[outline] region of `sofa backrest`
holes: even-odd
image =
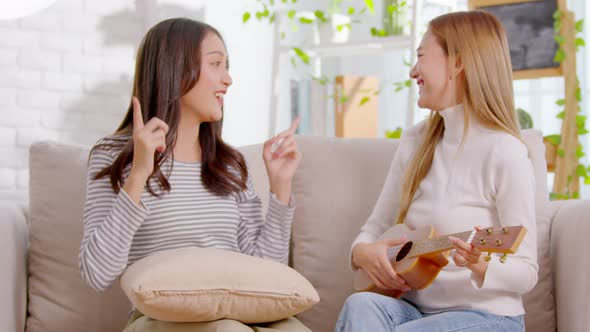
[[[89,148],[55,143],[34,143],[30,150],[30,175],[29,200],[30,216],[29,235],[30,243],[28,261],[28,317],[26,325],[26,332],[56,332],[60,331],[87,332],[121,331],[126,321],[130,308],[129,302],[118,286],[114,286],[104,293],[98,293],[85,284],[78,269],[78,256],[82,235],[82,220],[85,195],[86,173]]]
[[[294,178],[294,191],[297,205],[293,230],[291,265],[309,279],[319,292],[321,299],[320,303],[298,317],[315,332],[331,331],[343,302],[352,291],[352,275],[348,267],[350,244],[370,213],[381,190],[382,184],[398,142],[387,139],[342,139],[319,137],[297,137],[298,142],[304,155],[302,163]],[[27,331],[72,331],[97,332],[120,331],[126,320],[130,305],[117,284],[105,293],[97,293],[84,283],[78,269],[78,255],[82,232],[82,210],[84,202],[88,147],[42,142],[33,144],[30,151],[30,244],[28,264],[29,276],[28,291],[29,295]],[[546,174],[544,163],[544,150],[539,132],[527,131],[525,137],[531,148],[537,183],[537,219],[540,232],[547,199]],[[262,158],[261,145],[240,148],[247,160],[256,189],[266,206],[268,199],[268,182]],[[533,316],[542,313],[550,316],[554,304],[550,280],[541,276],[545,286],[537,291],[544,301],[533,301]],[[550,320],[545,320],[545,326],[550,326]],[[543,321],[536,317],[533,322]]]

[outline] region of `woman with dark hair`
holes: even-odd
[[[297,121],[289,129],[264,143],[263,156],[269,179],[271,195],[266,221],[263,217],[260,197],[254,192],[243,155],[222,140],[223,98],[232,82],[228,69],[228,60],[225,45],[219,32],[207,24],[183,18],[175,18],[158,23],[145,36],[137,55],[133,97],[124,120],[114,134],[101,140],[91,151],[89,161],[83,236],[80,253],[80,267],[83,278],[94,289],[101,291],[112,285],[129,265],[144,257],[163,250],[190,246],[218,248],[266,258],[285,263],[288,259],[290,233],[294,210],[291,198],[292,179],[302,157],[294,138]]]

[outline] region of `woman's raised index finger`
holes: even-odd
[[[134,96],[132,99],[133,107],[133,125],[135,129],[139,129],[143,128],[144,125],[142,113],[140,104],[138,99]]]

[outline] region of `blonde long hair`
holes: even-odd
[[[507,132],[522,141],[513,100],[512,69],[507,38],[503,27],[496,17],[483,11],[456,12],[443,15],[432,20],[429,24],[429,29],[449,58],[449,64],[455,64],[458,60],[463,66],[463,73],[459,79],[463,79],[465,88],[463,101],[465,121],[463,140],[467,136],[469,117],[472,116],[486,127]],[[438,112],[431,112],[426,128],[424,138],[408,166],[403,179],[399,213],[397,223],[403,223],[418,186],[430,170],[436,146],[445,131],[443,119]]]

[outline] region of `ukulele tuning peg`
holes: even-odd
[[[499,259],[501,263],[505,263],[507,260],[507,254],[503,254]]]
[[[484,261],[489,262],[491,259],[491,252],[488,252],[486,256],[484,256]]]

